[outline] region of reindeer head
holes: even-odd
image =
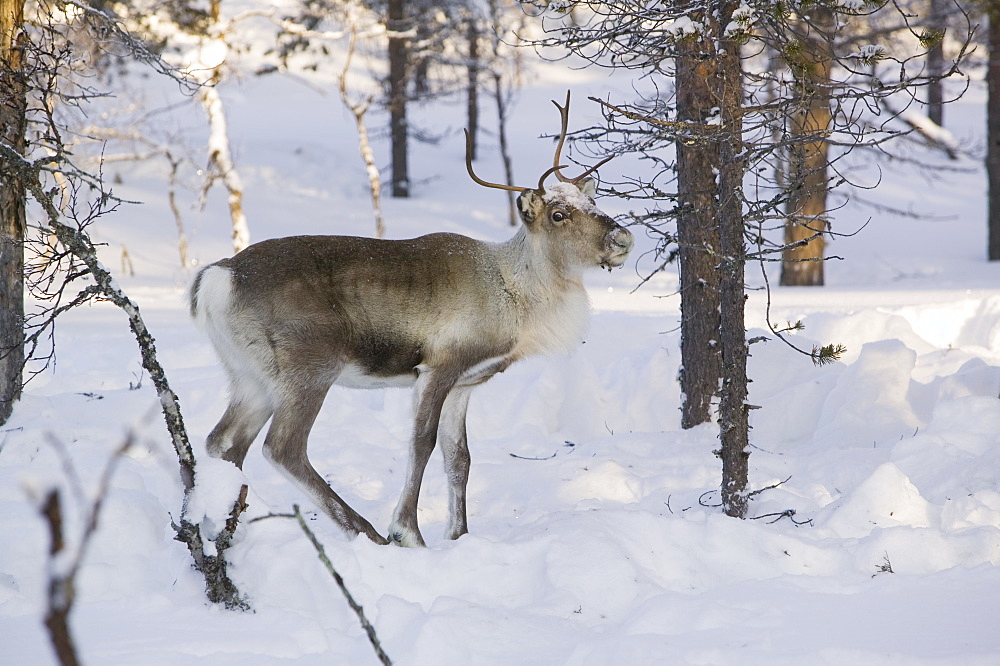
[[[633,245],[632,234],[599,209],[594,200],[596,185],[590,174],[613,157],[606,158],[577,177],[571,179],[561,175],[560,154],[567,133],[570,93],[568,92],[564,107],[553,101],[560,112],[562,124],[552,166],[542,174],[535,188],[522,187],[492,183],[483,180],[475,174],[471,162],[471,137],[466,130],[466,167],[472,179],[482,186],[519,192],[517,204],[522,221],[529,233],[548,246],[550,252],[561,256],[564,261],[583,267],[598,266],[610,269],[623,265]],[[545,187],[545,180],[554,172],[560,182]]]

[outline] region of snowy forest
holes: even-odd
[[[0,664],[233,664],[998,664],[1000,650],[1000,243],[1000,8],[991,0],[687,0],[683,1],[409,0],[167,0],[0,0],[0,508]]]

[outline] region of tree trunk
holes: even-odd
[[[392,168],[392,197],[408,197],[410,193],[410,182],[408,172],[408,130],[406,114],[407,92],[407,60],[408,54],[407,39],[399,35],[407,30],[409,25],[406,19],[406,0],[388,0],[388,27],[391,33],[388,44],[389,70],[389,101]]]
[[[994,261],[1000,260],[1000,8],[989,12],[989,46],[987,80],[988,81],[987,160],[988,190],[988,227],[989,231],[988,250],[989,260]]]
[[[212,75],[207,84],[199,88],[198,95],[207,116],[209,125],[209,139],[208,143],[209,161],[226,189],[232,229],[231,234],[234,254],[240,252],[250,245],[250,234],[243,204],[244,187],[241,178],[233,160],[229,141],[227,118],[221,97],[216,86],[221,78],[221,72]]]
[[[467,29],[468,51],[467,74],[467,127],[471,140],[471,159],[475,160],[477,156],[478,110],[478,78],[480,67],[478,45],[480,34],[478,23],[474,17],[470,17]]]
[[[5,423],[12,413],[14,403],[21,395],[24,358],[24,259],[23,245],[26,227],[25,212],[25,186],[15,164],[4,161],[0,166],[0,271],[0,424]],[[25,131],[26,87],[22,69],[24,36],[21,29],[23,18],[23,0],[0,0],[0,125],[3,141],[21,155],[25,153]]]
[[[506,43],[502,31],[497,27],[502,25],[501,16],[502,11],[496,0],[488,0],[489,16],[488,21],[492,29],[489,33],[490,37],[492,66],[490,68],[492,74],[497,112],[498,140],[507,185],[513,185],[513,168],[508,146],[507,134],[508,112],[508,95],[505,91],[503,62],[502,47]],[[508,209],[508,219],[511,226],[517,226],[520,220],[516,205],[516,194],[512,191],[507,191]],[[516,71],[511,74],[509,90],[513,91],[518,76]]]
[[[721,38],[719,42],[718,68],[719,84],[719,108],[722,132],[719,147],[718,185],[721,311],[719,336],[722,360],[722,384],[719,409],[719,416],[722,468],[721,498],[725,514],[744,519],[747,509],[749,419],[746,401],[748,393],[747,361],[748,357],[745,324],[745,250],[742,187],[746,168],[742,156],[743,86],[739,46],[732,40]],[[724,35],[737,4],[728,1],[720,7],[719,36]]]
[[[718,146],[705,135],[693,137],[691,142],[677,141],[678,202],[679,208],[677,220],[681,305],[681,369],[679,377],[682,395],[682,428],[689,428],[711,421],[712,401],[718,393],[721,368],[718,343],[719,331],[719,274],[716,268],[719,258],[719,239],[716,213],[716,183],[714,171],[719,159]],[[685,42],[677,47],[684,52],[676,61],[676,101],[678,122],[692,122],[696,127],[705,127],[718,98],[713,89],[715,60],[698,57],[708,47],[706,42]]]
[[[930,0],[927,28],[942,35],[942,39],[930,48],[927,54],[927,75],[931,78],[927,91],[928,118],[940,127],[943,123],[943,83],[941,77],[944,72],[944,60],[943,37],[945,29],[945,18],[946,0]]]
[[[833,26],[833,13],[818,4],[811,12],[811,24],[804,26],[803,48],[800,57],[789,63],[795,75],[798,100],[790,118],[792,144],[789,149],[788,179],[789,195],[785,228],[785,249],[782,254],[782,267],[780,284],[788,286],[820,286],[824,284],[824,261],[826,218],[828,143],[825,136],[831,122],[830,101],[830,67],[832,55],[830,37]]]
[[[507,134],[507,110],[503,87],[502,75],[498,72],[494,72],[494,87],[497,106],[499,146],[505,174],[505,183],[513,186],[513,178],[512,163],[508,149]],[[516,209],[516,196],[514,191],[506,191],[508,202],[508,217],[510,226],[517,226],[519,219]]]

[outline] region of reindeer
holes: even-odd
[[[589,301],[581,279],[584,268],[622,266],[634,242],[631,234],[595,206],[595,182],[588,177],[602,162],[573,179],[561,175],[560,154],[567,132],[569,93],[564,107],[557,104],[563,121],[552,167],[543,173],[534,189],[486,182],[474,174],[467,132],[466,167],[472,179],[483,186],[519,192],[517,204],[523,225],[509,241],[493,244],[450,233],[436,233],[403,241],[341,236],[299,236],[262,241],[198,271],[190,292],[190,310],[200,328],[207,333],[227,373],[231,399],[221,419],[208,436],[207,451],[241,467],[248,450],[268,419],[271,423],[263,444],[264,456],[289,477],[350,536],[362,533],[375,542],[411,546],[425,545],[417,521],[418,496],[425,467],[437,442],[441,444],[449,486],[449,522],[445,536],[454,540],[467,532],[466,491],[470,464],[465,415],[472,390],[525,356],[572,350],[582,339],[589,314]],[[313,467],[307,455],[307,438],[332,384],[360,388],[415,386],[415,418],[404,485],[388,531],[388,541],[331,489]],[[554,172],[559,182],[546,186],[544,181]]]

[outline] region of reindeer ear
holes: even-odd
[[[525,190],[517,197],[517,206],[521,216],[522,220],[526,226],[530,226],[538,217],[540,210],[544,208],[544,202],[539,194],[533,190]]]
[[[577,186],[580,191],[591,198],[595,197],[597,191],[596,188],[596,180],[588,177],[577,183]]]

